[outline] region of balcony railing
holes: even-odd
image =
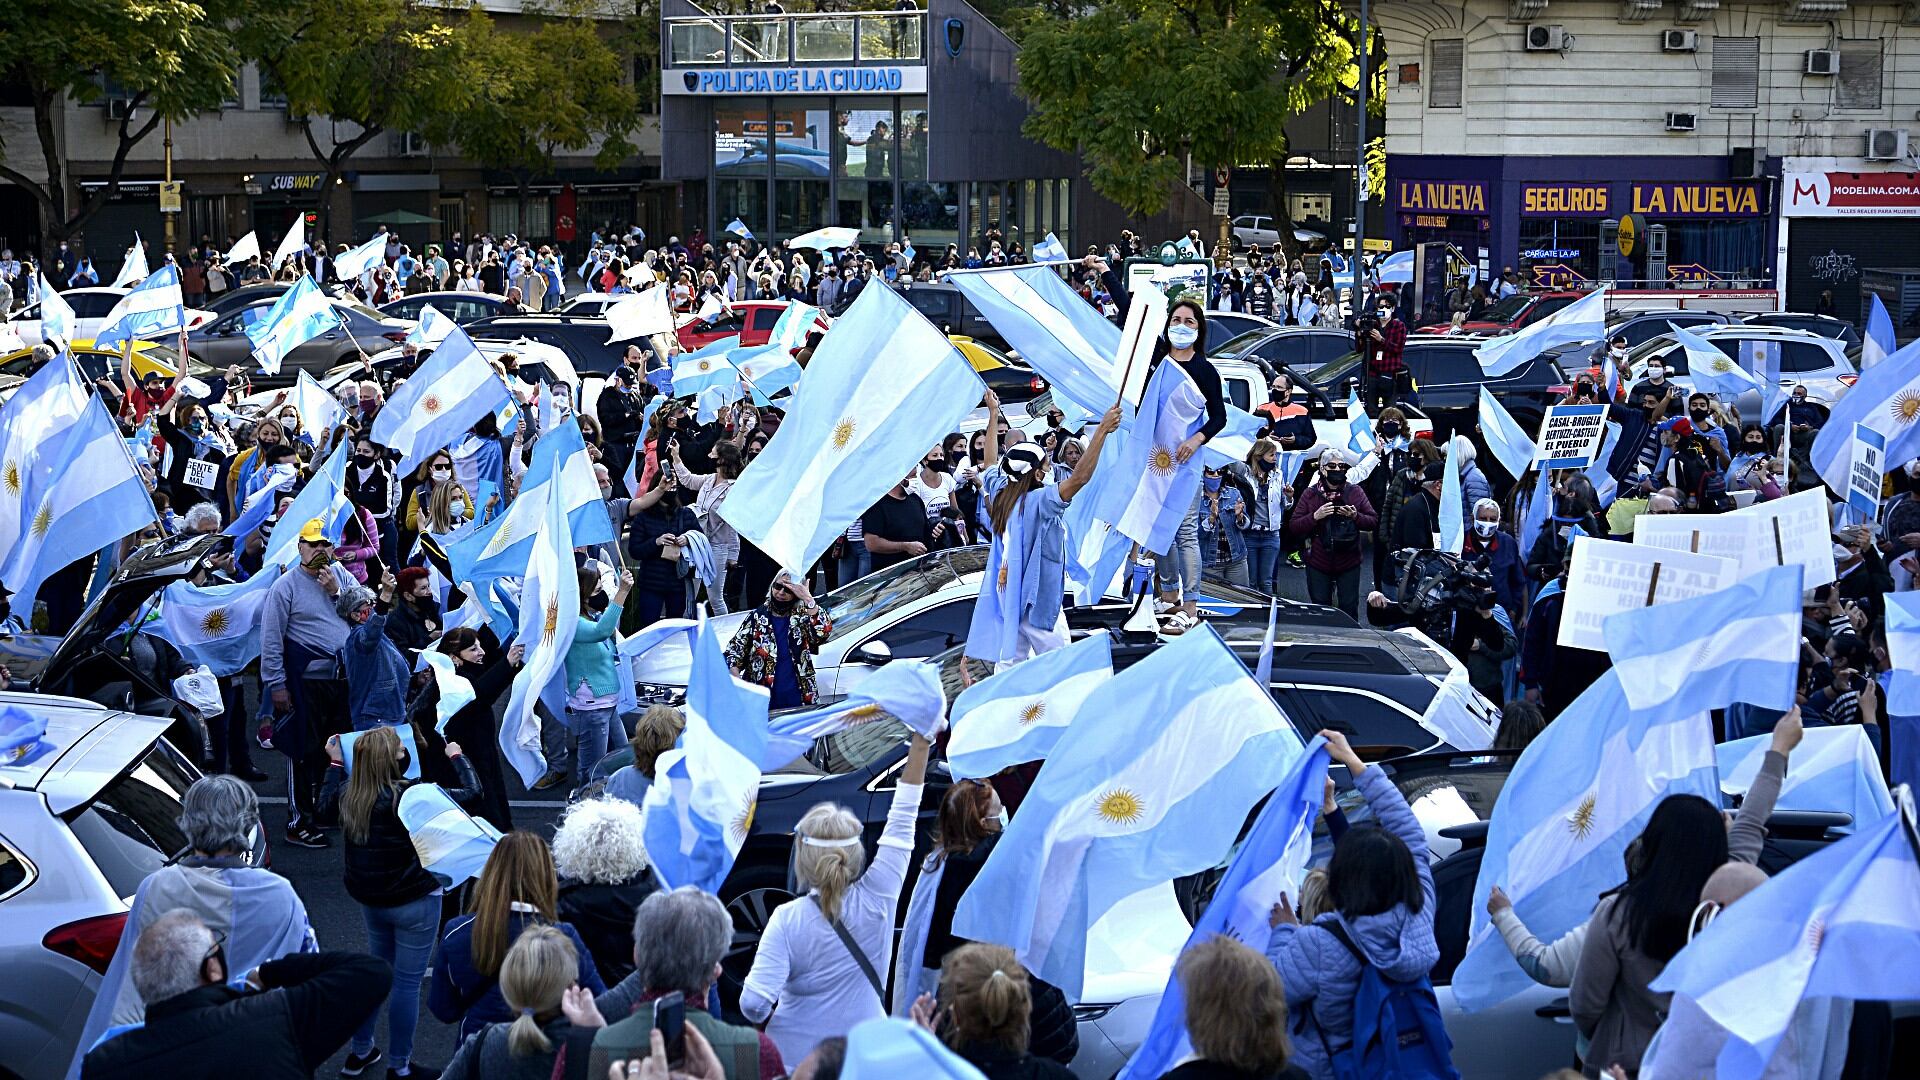
[[[667,67],[750,66],[838,63],[923,64],[925,53],[925,15],[919,12],[893,11],[889,12],[679,17],[666,19]]]

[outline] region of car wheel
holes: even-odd
[[[795,897],[789,890],[784,866],[763,864],[747,867],[727,882],[733,892],[723,900],[734,925],[730,945],[723,957],[720,990],[723,1006],[729,1013],[737,1013],[740,993],[759,943],[774,910]]]

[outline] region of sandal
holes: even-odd
[[[1164,617],[1161,632],[1165,636],[1179,636],[1199,625],[1199,621],[1180,609]]]

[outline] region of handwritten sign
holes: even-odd
[[[1635,519],[1633,541],[1635,545],[1664,550],[1703,554],[1727,559],[1739,565],[1735,580],[1775,565],[1772,560],[1764,557],[1759,545],[1760,535],[1758,518],[1728,513],[1724,514],[1643,514]]]
[[[1855,423],[1847,495],[1848,505],[1870,522],[1877,516],[1885,469],[1885,436],[1863,424]]]
[[[216,463],[204,460],[194,459],[185,463],[184,482],[187,486],[205,490],[212,490],[217,483],[218,467]]]
[[[1602,624],[1609,615],[1703,595],[1734,584],[1739,566],[1732,560],[1701,554],[1660,549],[1580,536],[1574,542],[1557,644],[1562,646],[1605,652]]]
[[[1543,419],[1535,462],[1548,469],[1585,468],[1592,464],[1605,430],[1607,407],[1603,405],[1549,406]]]

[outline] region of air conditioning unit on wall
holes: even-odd
[[[1838,73],[1839,61],[1839,54],[1837,50],[1810,50],[1805,53],[1804,74],[1811,76],[1833,76]]]
[[[1665,130],[1672,132],[1690,132],[1695,130],[1696,124],[1696,114],[1689,112],[1668,111],[1665,115]]]
[[[1868,129],[1867,134],[1867,145],[1865,157],[1870,160],[1897,160],[1905,158],[1907,154],[1908,131],[1904,129]]]
[[[1662,32],[1662,49],[1666,52],[1676,52],[1691,53],[1697,51],[1697,31],[1682,29],[1669,29]]]
[[[1564,49],[1566,36],[1563,26],[1558,24],[1537,24],[1528,26],[1525,33],[1525,46],[1528,51],[1560,51]]]

